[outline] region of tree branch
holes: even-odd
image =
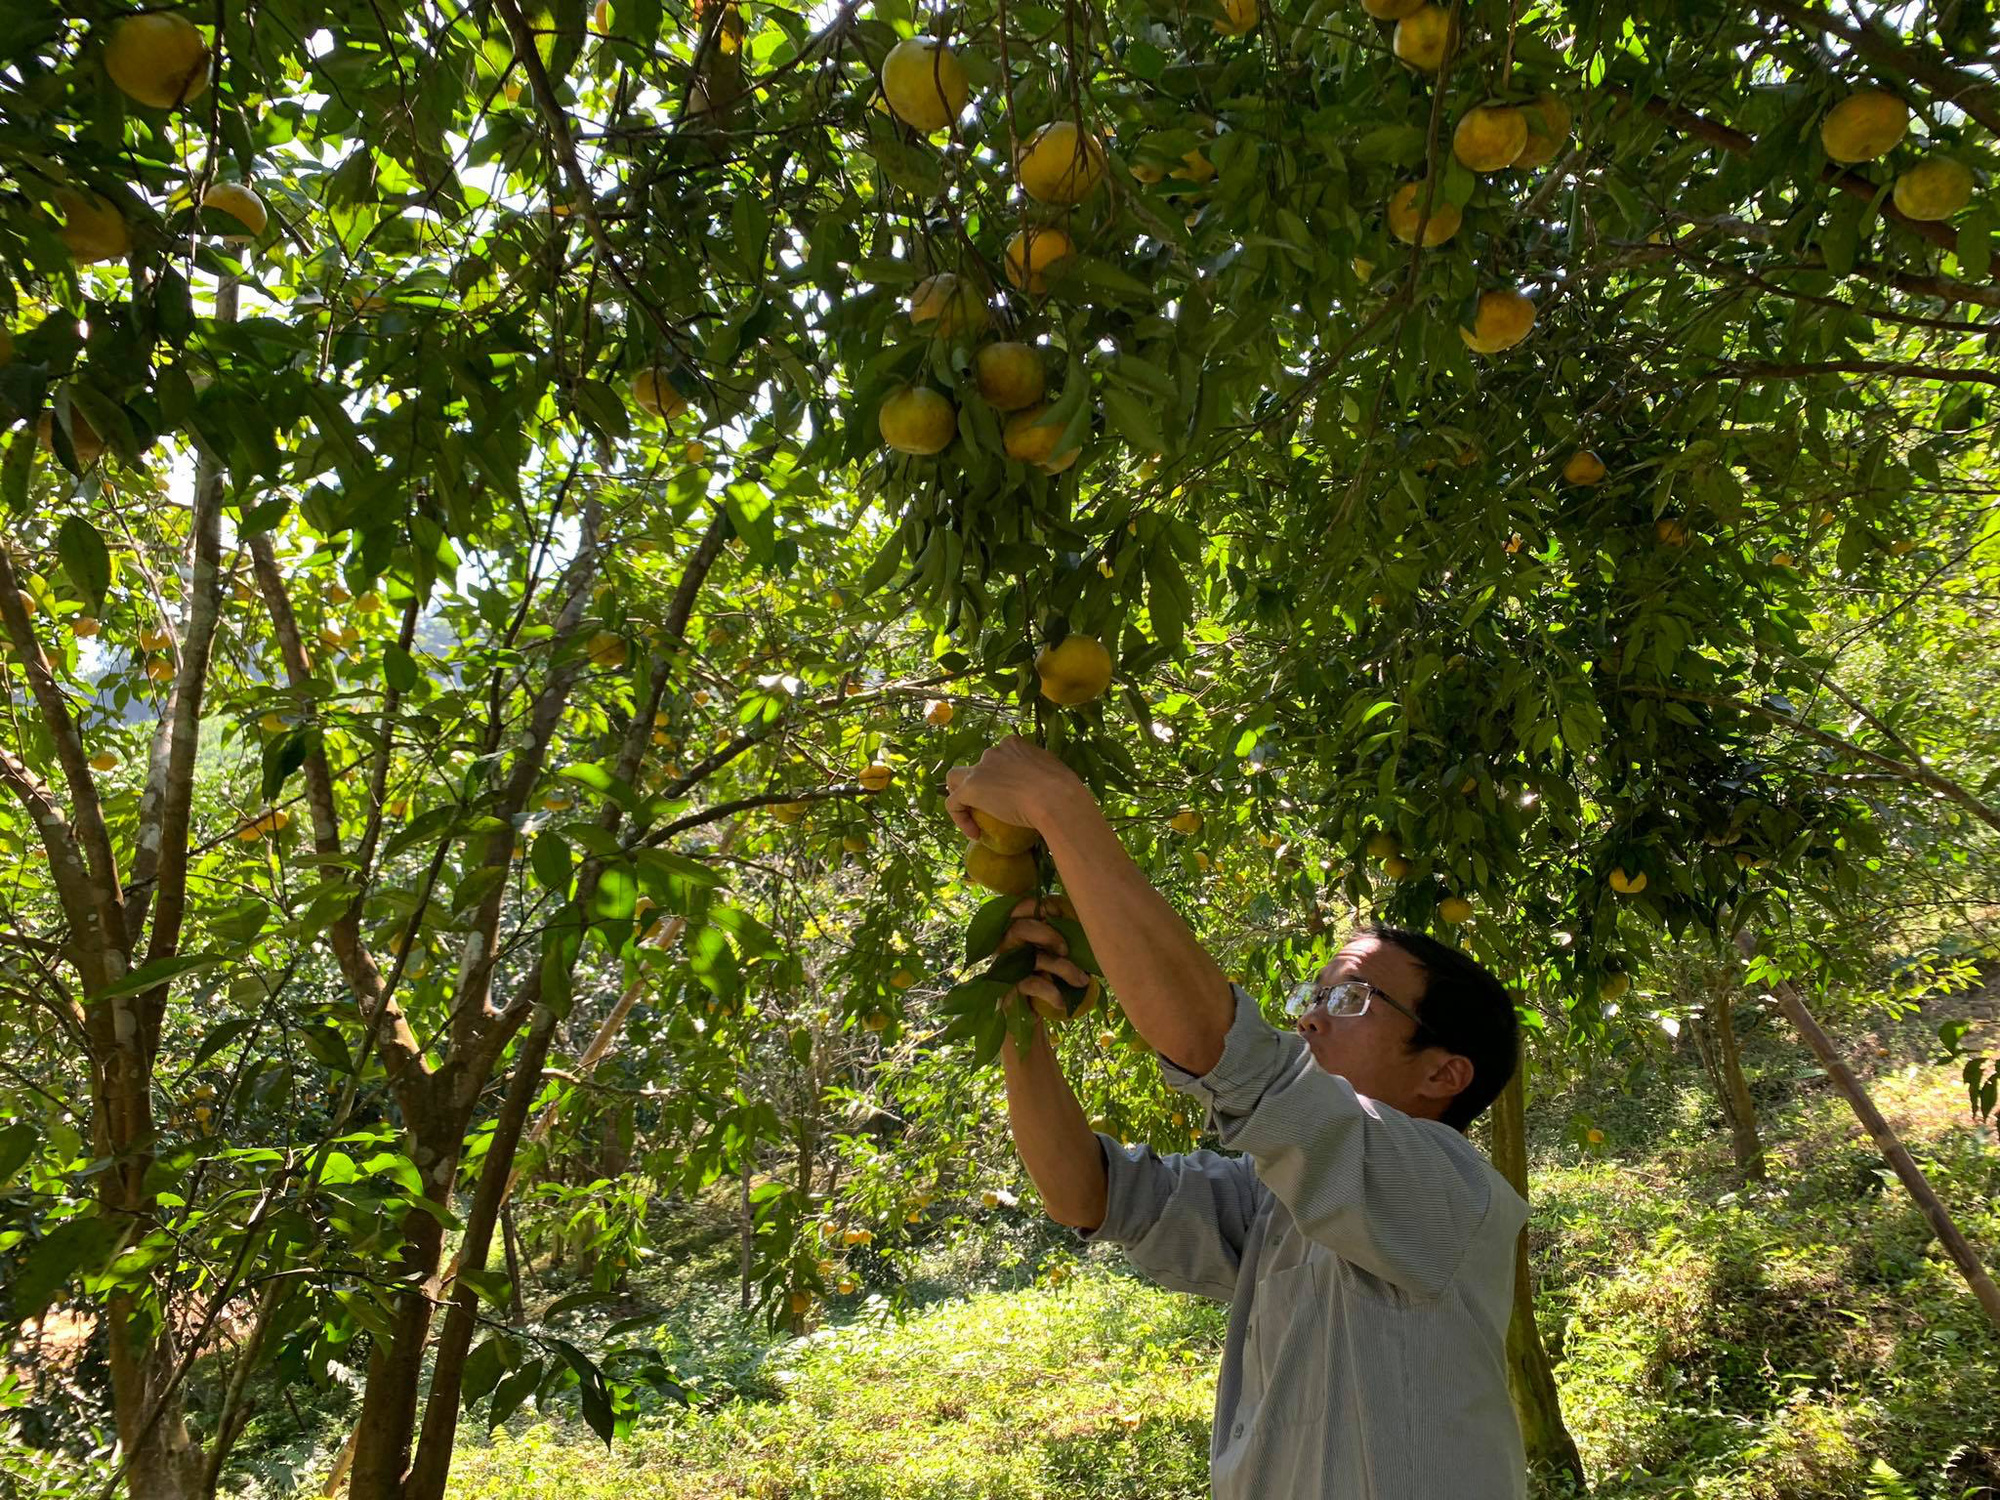
[[[1872,19],[1853,27],[1824,12],[1789,0],[1763,0],[1763,7],[1806,33],[1836,35],[1883,71],[1930,89],[1940,100],[1953,105],[2000,137],[2000,94],[1991,81],[1959,69],[1940,56],[1899,41]]]

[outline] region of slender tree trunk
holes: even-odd
[[[1718,985],[1708,1008],[1725,1102],[1732,1133],[1732,1145],[1737,1166],[1747,1181],[1766,1181],[1765,1154],[1757,1123],[1756,1109],[1742,1068],[1731,997],[1726,987]]]
[[[752,1153],[746,1149],[739,1170],[740,1195],[739,1212],[739,1253],[740,1307],[746,1312],[752,1307],[755,1227],[751,1183],[754,1161]]]
[[[1529,1463],[1538,1470],[1555,1470],[1572,1477],[1580,1488],[1587,1488],[1587,1479],[1578,1451],[1562,1417],[1558,1388],[1535,1321],[1528,1238],[1525,1225],[1516,1241],[1513,1307],[1506,1340],[1510,1390]],[[1528,1194],[1525,1118],[1524,1060],[1496,1101],[1492,1113],[1492,1155],[1495,1166],[1525,1200]]]
[[[1895,1132],[1873,1104],[1858,1078],[1843,1060],[1792,984],[1779,979],[1769,989],[1778,1006],[1802,1036],[1882,1154],[1900,1178],[1995,1327],[2000,1329],[2000,1290]],[[1756,952],[1756,939],[1750,933],[1740,933],[1736,941],[1747,957]]]

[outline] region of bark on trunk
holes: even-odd
[[[754,1288],[753,1280],[755,1225],[751,1181],[754,1162],[751,1153],[746,1149],[739,1171],[740,1194],[739,1211],[739,1301],[741,1309],[747,1312],[753,1306]]]
[[[1756,1111],[1741,1064],[1740,1051],[1734,1027],[1733,1005],[1726,989],[1719,988],[1709,1007],[1725,1104],[1731,1127],[1733,1152],[1737,1166],[1747,1180],[1763,1182],[1767,1177],[1764,1150],[1757,1124]]]
[[[1792,984],[1782,980],[1773,983],[1769,991],[1786,1017],[1800,1033],[1879,1150],[1898,1175],[1993,1324],[2000,1329],[2000,1290],[1912,1157],[1867,1094],[1858,1077],[1849,1069]],[[1738,934],[1738,945],[1747,957],[1755,954],[1756,941],[1752,934]]]
[[[1568,1432],[1561,1413],[1559,1391],[1535,1321],[1527,1232],[1525,1226],[1518,1237],[1515,1256],[1513,1307],[1506,1342],[1510,1390],[1529,1463],[1540,1471],[1554,1470],[1572,1476],[1579,1488],[1587,1488],[1587,1479],[1574,1440]],[[1492,1112],[1492,1154],[1495,1167],[1525,1200],[1528,1194],[1523,1067],[1519,1069],[1497,1099]]]

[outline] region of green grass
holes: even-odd
[[[1541,1324],[1557,1362],[1567,1418],[1602,1500],[1696,1497],[1735,1500],[1957,1500],[2000,1493],[2000,1343],[1964,1287],[1841,1103],[1784,1036],[1753,1025],[1746,1049],[1772,1159],[1769,1188],[1740,1187],[1699,1072],[1684,1056],[1651,1058],[1640,1089],[1611,1077],[1537,1102],[1533,1244]],[[1137,1283],[1115,1253],[1088,1258],[1061,1288],[1034,1279],[1032,1268],[1056,1242],[1023,1223],[1013,1243],[941,1249],[915,1310],[899,1321],[865,1298],[841,1299],[832,1324],[806,1340],[770,1346],[719,1284],[683,1274],[646,1290],[670,1305],[659,1337],[672,1362],[710,1395],[694,1409],[650,1417],[610,1455],[576,1425],[519,1418],[489,1439],[466,1429],[453,1480],[455,1500],[759,1497],[763,1500],[1030,1500],[1076,1494],[1168,1500],[1206,1496],[1207,1435],[1225,1311]],[[1893,1051],[1870,1086],[1974,1241],[2000,1261],[2000,1156],[1990,1130],[1973,1128],[1950,1072],[1922,1065],[1928,1033],[1883,1031]],[[1607,1134],[1600,1149],[1576,1144],[1583,1119]],[[727,1277],[718,1246],[705,1274]]]

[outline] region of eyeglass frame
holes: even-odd
[[[1310,979],[1302,981],[1288,994],[1285,1004],[1286,1015],[1296,1022],[1317,1006],[1325,1005],[1329,1016],[1358,1017],[1365,1015],[1373,998],[1378,997],[1412,1021],[1417,1029],[1415,1036],[1422,1036],[1426,1030],[1425,1023],[1413,1011],[1373,984],[1361,979],[1344,979],[1325,984]],[[1335,1011],[1330,999],[1343,990],[1359,989],[1365,993],[1360,1009],[1351,1011]]]

